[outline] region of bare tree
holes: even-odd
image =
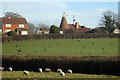
[[[29,34],[33,34],[35,29],[35,28],[34,24],[28,22],[28,24]]]
[[[20,15],[20,14],[12,12],[8,12],[4,13],[5,16],[3,17],[7,17],[10,16],[12,18],[22,18],[24,17]]]
[[[39,29],[45,31],[49,31],[49,29],[48,25],[47,25],[43,23],[39,23],[38,26]]]

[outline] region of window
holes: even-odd
[[[24,28],[24,24],[19,24],[20,29],[21,28]]]
[[[11,27],[11,24],[6,24],[6,27]]]

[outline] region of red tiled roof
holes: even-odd
[[[76,29],[75,28],[74,33],[78,34],[76,33],[82,33],[90,31],[90,28],[78,28],[80,29]]]
[[[68,24],[68,27],[70,27],[70,29],[75,29],[75,28],[73,24]]]
[[[25,18],[9,18],[11,19],[7,18],[2,18],[2,24],[27,24],[27,22]]]
[[[76,27],[76,25],[70,24],[67,25],[71,28],[69,29],[75,29]],[[81,28],[80,24],[79,27],[80,28]]]

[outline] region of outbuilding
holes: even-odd
[[[114,34],[120,34],[120,30],[117,28],[114,30]]]

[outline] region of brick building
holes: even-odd
[[[74,23],[75,20],[73,18],[73,24],[68,24],[66,19],[65,12],[63,13],[65,14],[63,14],[60,26],[61,32],[62,30],[64,34],[67,30],[72,29],[73,29],[73,33],[76,34],[84,33],[90,31],[90,28],[88,28],[84,26],[80,26],[79,23],[80,22],[76,22]]]
[[[27,22],[25,18],[11,18],[10,16],[6,18],[1,18],[0,25],[2,29],[2,34],[5,34],[10,31],[15,31],[18,33],[16,34],[23,35],[27,35],[28,33],[28,27]]]

